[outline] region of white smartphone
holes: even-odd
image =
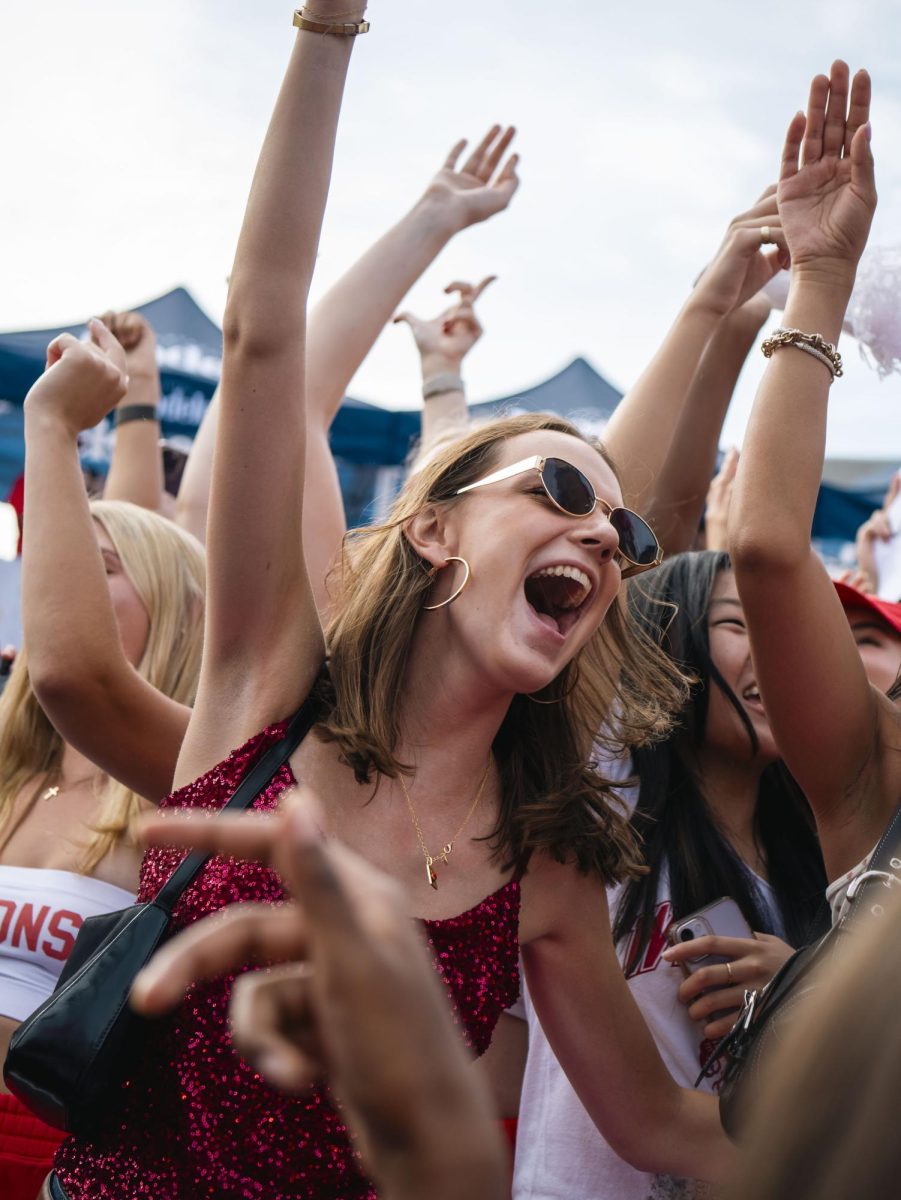
[[[722,897],[694,913],[675,921],[670,927],[668,938],[672,945],[685,944],[703,936],[714,935],[725,937],[747,939],[753,938],[753,932],[735,901],[728,897]],[[707,955],[681,964],[687,976],[704,966],[731,961],[724,955]]]

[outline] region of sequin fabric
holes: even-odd
[[[54,1164],[70,1200],[200,1200],[205,1197],[323,1200],[377,1200],[373,1185],[363,1177],[346,1129],[325,1088],[315,1089],[303,1097],[287,1097],[270,1088],[233,1050],[226,1022],[231,979],[195,986],[175,1015],[152,1026],[132,1077],[122,1084],[117,1123],[93,1142],[65,1141]],[[513,879],[468,912],[447,920],[423,922],[437,968],[448,989],[454,1019],[466,1044],[478,1055],[487,1048],[497,1019],[519,993],[518,953],[519,883]],[[175,908],[174,925],[179,929],[225,906],[240,901],[278,902],[285,897],[276,874],[258,864],[212,858]],[[221,809],[248,768],[284,732],[284,722],[264,730],[205,775],[165,799],[163,807]],[[148,850],[142,866],[139,899],[151,899],[181,859],[181,851],[161,848]],[[258,811],[274,809],[280,793],[295,782],[287,764],[253,804]]]

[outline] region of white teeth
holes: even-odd
[[[760,694],[756,687],[750,687],[742,693],[743,698],[747,700],[760,701]]]
[[[589,592],[591,587],[591,581],[587,574],[576,567],[565,565],[558,565],[541,569],[533,574],[532,578],[539,578],[545,576],[555,576],[569,578],[581,585],[582,592],[574,597],[569,607],[576,607],[582,603]]]

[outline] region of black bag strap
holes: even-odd
[[[309,731],[314,723],[317,706],[311,694],[289,721],[283,736],[268,749],[246,775],[221,811],[235,810],[240,811],[248,808],[281,768]],[[161,888],[154,901],[170,912],[212,855],[205,853],[197,852],[188,855]]]
[[[888,886],[896,879],[901,878],[901,871],[892,867],[892,859],[897,856],[901,842],[901,804],[899,804],[889,824],[873,852],[866,870],[859,876],[860,886],[855,887],[856,880],[849,886],[855,889],[849,907],[838,927],[843,929],[864,910],[863,896],[879,883]]]

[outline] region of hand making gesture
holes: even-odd
[[[501,126],[493,125],[459,169],[457,163],[467,144],[466,139],[462,139],[453,146],[443,166],[433,178],[426,189],[425,198],[448,208],[453,214],[455,226],[459,229],[478,223],[504,210],[509,204],[519,185],[516,169],[519,160],[516,154],[509,156],[495,177],[496,171],[515,134],[515,128],[509,127],[501,133]]]
[[[89,322],[90,341],[83,342],[67,332],[51,340],[47,350],[46,370],[32,387],[26,399],[26,405],[33,411],[39,409],[61,419],[73,435],[94,426],[114,408],[127,389],[126,361],[123,349],[100,319],[94,318]]]
[[[796,278],[805,273],[829,281],[846,279],[850,270],[852,279],[867,239],[876,203],[873,159],[870,147],[869,115],[871,91],[870,77],[864,69],[857,72],[849,88],[849,68],[840,59],[833,64],[829,78],[820,74],[812,80],[806,117],[801,111],[792,119],[786,137],[777,192],[779,211]]]
[[[459,300],[433,319],[424,320],[407,311],[398,314],[394,319],[394,323],[403,322],[409,326],[423,362],[423,374],[427,375],[427,368],[434,372],[458,369],[466,355],[481,337],[483,330],[474,310],[475,302],[496,276],[487,276],[477,286],[456,280],[444,289],[446,294],[459,293]]]

